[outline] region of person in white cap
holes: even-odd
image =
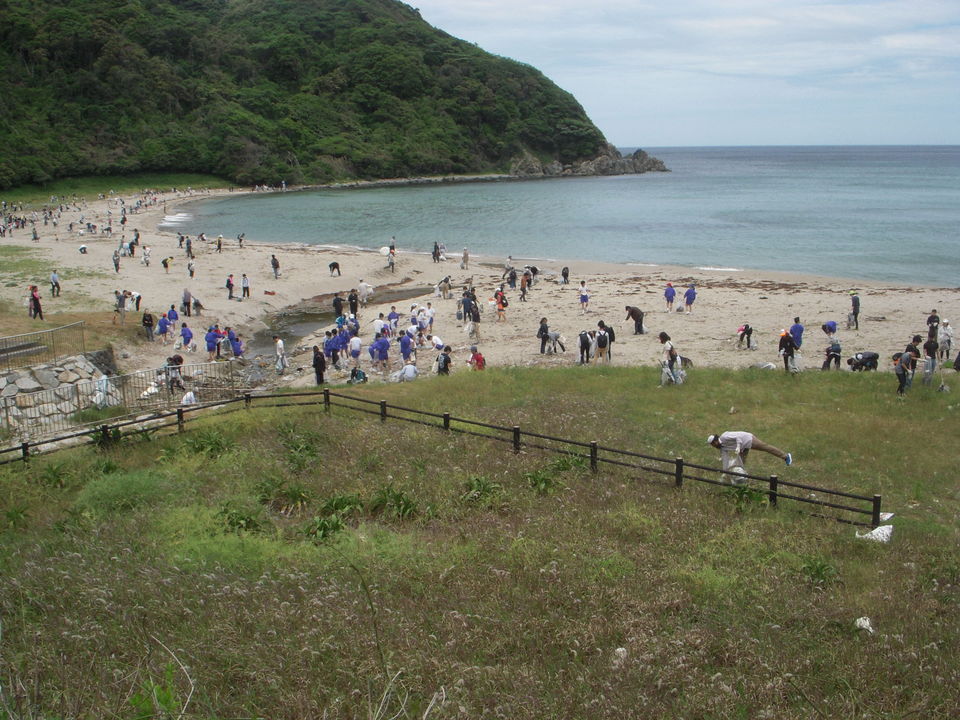
[[[713,434],[707,438],[707,443],[721,451],[723,471],[744,473],[746,459],[750,450],[754,449],[772,454],[785,462],[787,466],[792,465],[793,459],[791,453],[783,451],[771,445],[764,443],[751,433],[743,431],[728,431],[719,435]],[[733,469],[740,468],[739,472]]]

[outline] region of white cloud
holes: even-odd
[[[748,143],[758,135],[780,143],[807,141],[827,144],[860,131],[863,142],[960,142],[960,4],[954,0],[885,1],[881,0],[692,0],[676,3],[641,3],[616,0],[529,2],[494,0],[427,0],[418,3],[425,21],[495,53],[529,63],[575,95],[613,143],[684,144],[714,143],[712,136],[734,144]],[[810,105],[817,107],[816,133],[797,130],[796,118],[810,115]],[[910,96],[916,120],[911,124],[896,99]],[[859,127],[844,127],[856,119]]]

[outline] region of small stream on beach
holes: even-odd
[[[289,352],[304,338],[318,331],[322,331],[334,325],[335,317],[331,304],[333,295],[321,295],[294,306],[281,310],[266,319],[267,327],[254,333],[247,341],[246,357],[252,358],[258,355],[274,355],[273,335],[278,335],[283,341]],[[397,303],[430,294],[432,290],[431,286],[416,284],[379,288],[372,299],[377,305]],[[361,311],[362,321],[364,325],[373,319],[369,311],[365,313]],[[406,309],[401,307],[397,309],[403,315]]]

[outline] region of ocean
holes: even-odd
[[[644,148],[665,162],[672,172],[625,176],[320,190],[225,197],[189,203],[170,211],[162,228],[232,238],[242,231],[253,242],[288,242],[378,249],[396,235],[398,250],[430,252],[435,241],[445,243],[449,253],[457,256],[465,246],[475,255],[546,260],[593,260],[628,264],[738,270],[769,270],[910,284],[955,287],[960,285],[960,146]]]

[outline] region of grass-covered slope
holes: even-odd
[[[133,441],[111,451],[81,449],[35,459],[28,468],[0,469],[0,623],[0,684],[12,717],[180,717],[198,717],[821,718],[956,717],[960,676],[955,397],[917,386],[905,402],[895,401],[892,375],[695,372],[684,387],[657,390],[654,369],[488,370],[405,385],[356,388],[365,397],[661,455],[714,464],[716,456],[703,442],[710,431],[744,428],[795,453],[792,469],[761,453],[751,457],[751,470],[858,492],[883,494],[885,509],[897,511],[893,543],[882,546],[855,539],[853,528],[690,483],[678,490],[665,479],[603,466],[600,473],[532,450],[515,455],[503,444],[335,408],[263,409],[191,422],[184,435]],[[877,633],[854,630],[860,616],[869,616]]]
[[[5,108],[0,117],[0,189],[67,176],[145,171],[205,172],[243,183],[296,183],[346,177],[385,177],[505,169],[509,159],[526,150],[539,157],[567,162],[596,156],[605,141],[574,98],[531,67],[490,54],[429,26],[412,7],[392,0],[139,0],[121,3],[104,0],[8,0],[0,24],[0,91]]]

